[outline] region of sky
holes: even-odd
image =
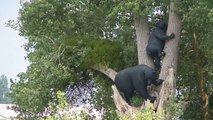
[[[11,79],[16,79],[18,80],[17,74],[21,72],[25,72],[29,64],[27,60],[26,61],[24,57],[27,54],[22,45],[28,41],[24,39],[24,38],[18,35],[19,33],[13,29],[12,28],[6,27],[6,23],[10,20],[16,20],[18,16],[18,13],[20,6],[21,8],[19,0],[0,0],[0,75],[4,74],[8,79],[13,78]]]

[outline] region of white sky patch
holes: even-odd
[[[18,12],[20,7],[19,0],[1,0],[0,3],[0,57],[0,75],[3,74],[9,79],[11,78],[14,79],[18,79],[17,76],[17,74],[21,72],[25,72],[29,63],[28,62],[28,61],[24,59],[24,56],[26,56],[26,53],[23,47],[20,47],[27,41],[22,37],[20,37],[18,31],[16,31],[11,28],[6,27],[6,23],[10,20],[16,20],[18,16]]]

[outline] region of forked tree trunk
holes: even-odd
[[[157,113],[159,113],[165,106],[166,101],[169,97],[170,96],[175,94],[176,84],[176,76],[177,66],[178,54],[180,38],[181,26],[181,22],[179,18],[175,12],[176,8],[175,2],[171,1],[170,6],[170,10],[168,28],[168,34],[175,33],[175,38],[172,40],[167,42],[165,46],[165,49],[166,55],[164,58],[161,71],[160,74],[160,78],[165,80],[162,86],[162,88],[160,92],[160,96],[157,96],[158,100],[154,106],[158,106]],[[146,48],[148,41],[149,36],[149,32],[148,21],[147,16],[141,16],[134,19],[134,24],[136,32],[136,38],[138,50],[138,63],[141,64],[145,64],[153,68],[155,66],[150,58],[146,53]],[[115,103],[117,110],[117,114],[122,116],[123,115],[129,116],[130,119],[134,120],[136,116],[137,111],[140,111],[141,108],[136,108],[128,105],[118,92],[117,88],[113,85],[112,87],[113,91],[113,99]],[[117,73],[113,70],[102,66],[93,66],[93,70],[94,69],[103,73],[113,80],[113,82],[116,74]],[[150,105],[149,101],[144,105]]]
[[[148,19],[146,16],[142,16],[134,19],[134,24],[136,32],[136,36],[138,55],[138,63],[141,64],[145,64],[151,67],[154,67],[154,65],[152,61],[148,56],[146,53],[146,47],[148,43],[149,34]],[[127,116],[131,119],[135,119],[136,115],[135,113],[140,110],[140,107],[137,108],[132,106],[128,105],[121,95],[119,93],[115,85],[112,86],[113,92],[113,99],[117,109],[117,114],[120,116]],[[92,68],[104,74],[110,78],[114,81],[114,80],[116,73],[115,71],[109,68],[103,67],[105,66],[93,66]],[[146,104],[146,106],[150,105],[148,101]]]

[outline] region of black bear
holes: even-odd
[[[175,34],[173,33],[169,36],[166,35],[167,27],[167,23],[163,21],[159,20],[157,23],[156,28],[152,30],[152,31],[149,38],[148,44],[146,50],[148,55],[154,60],[155,68],[159,69],[162,66],[160,65],[161,57],[162,57],[166,54],[165,53],[163,50],[165,45],[165,41],[171,39],[175,37]]]
[[[159,79],[157,79],[157,77],[156,73],[153,69],[146,65],[142,64],[138,65],[133,67],[127,68],[117,73],[117,74],[115,77],[115,84],[118,89],[125,94],[124,95],[124,96],[127,103],[130,104],[130,100],[132,97],[134,93],[134,91],[138,92],[140,96],[141,96],[146,100],[148,99],[153,102],[156,98],[155,96],[151,96],[149,95],[147,90],[147,86],[153,84],[157,86],[162,84],[163,80]]]

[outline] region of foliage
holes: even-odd
[[[82,63],[83,64],[78,65],[83,68],[89,68],[93,65],[99,64],[103,64],[106,66],[108,66],[116,69],[121,68],[123,67],[122,54],[122,48],[119,43],[119,42],[107,40],[106,39],[96,40],[89,40],[85,37],[81,36],[77,36],[75,37],[70,39],[65,42],[65,44],[71,47],[77,46],[75,45],[81,46],[81,50],[82,50],[79,57],[83,57],[81,59],[83,60]]]
[[[28,53],[27,58],[31,65],[28,67],[27,72],[19,74],[20,80],[12,85],[10,96],[14,98],[13,103],[17,105],[13,108],[20,113],[19,117],[24,119],[37,118],[48,106],[48,102],[54,102],[55,95],[50,92],[53,90],[64,90],[68,85],[72,85],[80,81],[82,77],[84,78],[88,78],[87,70],[89,70],[90,65],[94,64],[94,63],[107,65],[118,70],[136,63],[137,61],[135,50],[129,49],[135,47],[132,34],[133,30],[130,26],[125,26],[131,22],[127,21],[115,22],[116,18],[108,18],[107,16],[110,12],[113,6],[113,3],[106,1],[79,1],[67,0],[63,1],[51,0],[32,0],[31,2],[25,1],[22,2],[22,6],[16,27],[15,28],[19,30],[21,36],[23,36],[28,39],[28,43],[23,46]],[[126,59],[122,60],[124,58],[128,58],[131,57],[131,60]],[[122,52],[123,49],[127,52]],[[11,27],[15,26],[13,23]]]
[[[167,11],[168,13],[167,7],[169,3],[169,0],[142,0],[144,1],[138,0],[128,0],[124,1],[120,0],[115,0],[117,5],[113,8],[113,12],[110,13],[109,16],[114,16],[118,14],[121,15],[119,14],[128,15],[126,16],[131,15],[129,16],[134,15],[136,17],[142,15],[148,15],[152,17],[156,17],[156,14],[159,17],[155,12],[159,12],[161,11],[164,15]]]
[[[204,71],[204,76],[203,80],[205,81],[206,92],[210,95],[212,92],[212,73],[213,75],[212,66],[212,54],[213,48],[212,44],[209,44],[213,38],[211,34],[213,32],[211,27],[213,23],[213,16],[212,11],[213,9],[211,4],[213,4],[211,0],[200,1],[198,0],[190,0],[188,1],[183,1],[179,2],[179,12],[182,16],[183,20],[183,24],[182,39],[180,52],[179,67],[179,78],[177,82],[178,89],[179,93],[179,99],[187,102],[186,108],[183,117],[185,119],[202,119],[202,102],[200,94],[199,83],[198,74],[197,76],[198,71],[195,67],[200,66]],[[200,58],[201,64],[197,65],[195,62],[195,54],[193,50],[192,41],[193,37],[193,33],[196,33],[198,38],[198,46],[199,52],[201,57]]]
[[[105,115],[104,113],[103,119],[108,120],[117,120],[118,118],[117,113],[116,115],[115,107],[112,97],[112,91],[111,87],[112,83],[108,81],[110,81],[111,80],[107,80],[110,78],[105,79],[107,78],[104,79],[103,75],[96,75],[98,76],[94,76],[94,78],[96,85],[97,91],[92,100],[92,102],[98,109],[105,108],[106,108],[105,111]]]
[[[11,102],[11,98],[10,98],[6,95],[9,93],[9,89],[8,80],[6,76],[2,75],[0,77],[0,104],[7,104]]]
[[[65,0],[61,1],[55,0],[27,0],[21,2],[22,7],[19,11],[20,15],[16,24],[13,21],[9,21],[8,25],[13,28],[19,30],[21,36],[25,37],[29,42],[23,46],[28,53],[27,58],[31,64],[25,73],[19,73],[20,81],[12,84],[10,96],[14,98],[13,103],[17,105],[13,108],[20,113],[19,119],[35,119],[41,117],[41,113],[48,107],[50,102],[57,104],[59,100],[55,100],[56,96],[52,91],[64,90],[67,86],[75,84],[83,80],[92,78],[87,74],[92,72],[90,70],[91,65],[98,64],[103,64],[116,70],[120,70],[137,64],[137,55],[134,25],[134,18],[144,15],[149,16],[149,24],[151,29],[156,20],[161,19],[168,20],[168,10],[169,0],[145,0],[142,2],[139,0],[129,0],[125,1],[117,0],[91,0],[87,1],[77,0]],[[178,95],[178,100],[190,101],[187,107],[183,118],[188,119],[195,118],[200,120],[201,112],[201,99],[197,92],[198,92],[196,71],[194,65],[193,53],[191,45],[192,32],[197,32],[199,40],[199,49],[202,56],[202,65],[205,70],[205,77],[208,94],[211,94],[213,90],[212,79],[213,72],[212,61],[213,47],[211,43],[212,39],[212,29],[211,28],[213,20],[212,6],[212,0],[198,1],[200,0],[180,0],[177,11],[182,17],[183,24],[181,49],[180,49],[178,81],[177,87]],[[98,73],[94,72],[95,79],[92,77],[97,83],[97,87],[98,91],[93,100],[97,107],[103,106],[107,110],[104,117],[107,119],[117,118],[114,105],[111,98],[111,84],[107,78],[101,75],[96,78]],[[151,113],[143,111],[143,115],[148,119],[154,118]]]
[[[178,101],[176,97],[170,97],[168,101],[166,102],[168,102],[167,105],[166,109],[163,111],[165,111],[165,115],[172,120],[175,120],[180,119],[183,114],[184,110],[184,102],[182,101]]]
[[[136,96],[137,95],[133,96],[131,100],[131,104],[134,106],[141,106],[144,101],[144,99],[140,96],[138,95]]]
[[[130,116],[123,115],[119,117],[121,118],[118,119],[123,120],[128,120],[132,119],[137,120],[163,120],[164,118],[163,119],[163,115],[162,113],[156,114],[151,106],[150,108],[144,109],[141,110],[134,113]]]
[[[86,109],[82,109],[72,108],[69,106],[69,104],[66,99],[65,96],[64,92],[60,91],[59,90],[56,94],[56,95],[58,99],[58,103],[59,103],[56,107],[56,109],[54,103],[50,103],[50,110],[49,108],[48,112],[53,113],[51,115],[44,118],[38,118],[41,120],[58,120],[56,119],[65,120],[73,120],[80,119],[78,120],[82,119],[87,120],[91,119],[89,115],[89,111],[86,111]]]

